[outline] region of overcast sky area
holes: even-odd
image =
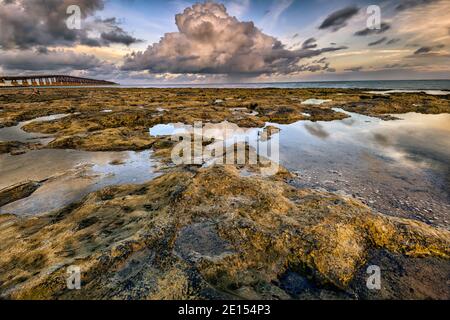
[[[66,74],[110,80],[126,84],[266,82],[289,81],[450,79],[450,0],[442,0],[252,0],[195,1],[179,0],[0,0],[0,74],[7,75],[38,74]],[[67,28],[67,7],[77,4],[81,10],[81,29]],[[366,8],[376,4],[381,10],[381,23],[377,29],[367,27],[373,16]]]

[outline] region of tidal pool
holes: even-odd
[[[355,197],[381,212],[392,215],[413,218],[449,229],[450,211],[450,114],[426,115],[413,113],[394,115],[402,120],[387,121],[358,114],[346,112],[351,118],[327,122],[300,121],[287,125],[266,122],[266,127],[273,126],[280,129],[280,133],[274,133],[269,140],[279,141],[279,157],[277,161],[297,176],[292,183],[301,188],[321,188],[344,195]],[[22,215],[39,214],[60,208],[80,199],[88,193],[110,185],[146,182],[157,175],[151,151],[137,152],[88,152],[72,150],[56,150],[40,149],[16,156],[0,155],[0,189],[25,180],[44,181],[42,187],[29,197],[0,208],[0,213],[12,213]],[[241,128],[235,124],[225,121],[217,124],[207,123],[201,128],[205,139],[214,139],[227,145],[245,140],[253,147],[266,143],[260,139],[265,128]],[[192,125],[178,123],[157,125],[149,129],[149,134],[154,137],[195,132]],[[0,140],[8,139],[18,141],[36,138],[36,134],[23,132],[20,126],[0,129]],[[44,119],[39,118],[39,122],[56,118]]]
[[[89,152],[74,150],[41,149],[14,156],[7,154],[0,154],[0,189],[28,180],[42,181],[42,186],[30,196],[4,206],[0,208],[0,213],[10,213],[20,215],[34,215],[49,212],[63,207],[80,199],[89,193],[110,185],[134,183],[138,184],[148,181],[156,176],[154,169],[156,163],[151,159],[151,151],[135,152]],[[22,122],[15,126],[0,129],[0,141],[14,141],[27,142],[34,141],[45,145],[53,140],[52,136],[22,131],[22,127],[29,123],[37,121],[52,121],[66,117],[71,114],[58,114]]]
[[[63,118],[68,116],[71,114],[57,114],[48,116],[36,118],[32,120],[20,122],[18,125],[9,127],[0,128],[0,141],[7,141],[30,142],[37,142],[43,144],[47,144],[54,139],[48,135],[37,133],[25,132],[22,128],[26,125],[33,122],[42,122],[51,121]]]
[[[0,189],[7,186],[26,180],[43,181],[42,186],[30,196],[0,208],[0,213],[9,213],[21,215],[33,215],[45,213],[60,208],[77,201],[89,193],[110,185],[131,184],[139,184],[150,180],[157,176],[155,169],[156,162],[151,157],[151,151],[135,152],[89,152],[73,150],[61,150],[43,149],[28,152],[19,156],[0,155]]]
[[[396,215],[418,219],[428,223],[449,227],[450,213],[450,114],[428,115],[413,113],[394,115],[402,120],[387,121],[347,112],[351,117],[343,120],[327,122],[300,121],[289,125],[270,124],[282,129],[279,134],[280,146],[280,164],[299,175],[299,186],[324,188],[327,190],[355,196],[378,210],[387,214]]]
[[[299,121],[293,124],[283,125],[275,123],[266,123],[266,127],[271,126],[279,128],[281,132],[273,134],[271,139],[279,140],[279,163],[297,175],[295,183],[298,187],[321,188],[344,195],[356,197],[370,206],[386,214],[416,219],[449,228],[450,212],[450,114],[426,115],[414,113],[396,115],[400,120],[385,121],[380,119],[335,109],[350,115],[348,119],[332,121]],[[241,128],[234,124],[225,121],[217,124],[208,123],[203,125],[203,135],[205,139],[213,139],[225,141],[225,145],[241,141],[246,141],[255,148],[262,143],[260,137],[265,128]],[[158,125],[150,129],[151,136],[166,136],[193,132],[193,126],[178,123],[172,124]]]

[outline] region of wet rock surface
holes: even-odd
[[[371,252],[381,249],[398,256],[410,266],[426,266],[428,271],[423,273],[417,282],[432,283],[436,268],[442,274],[448,265],[450,238],[450,232],[430,227],[417,221],[385,216],[377,213],[357,201],[324,192],[295,188],[285,183],[283,177],[242,177],[234,166],[216,166],[204,169],[192,170],[175,169],[145,185],[113,187],[91,194],[81,202],[49,215],[24,220],[3,214],[0,221],[0,266],[3,271],[0,276],[0,292],[4,298],[33,298],[37,299],[72,298],[181,298],[252,298],[285,299],[305,297],[316,298],[356,298],[364,294],[364,284],[354,285],[359,272],[369,262],[379,258]],[[81,266],[83,289],[74,291],[67,290],[65,279],[67,265]],[[387,298],[423,297],[427,291],[416,291],[414,287],[405,294],[389,288],[382,293]],[[449,298],[440,286],[426,297]],[[395,273],[398,279],[402,279],[402,273]],[[409,282],[401,280],[400,285],[404,286]]]
[[[0,190],[0,207],[10,203],[29,196],[41,186],[41,183],[33,181],[26,181],[1,189]]]
[[[0,154],[9,153],[12,155],[15,155],[22,154],[30,150],[36,149],[42,146],[39,144],[30,143],[26,143],[15,141],[0,141]]]

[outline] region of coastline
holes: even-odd
[[[74,298],[97,299],[265,299],[386,298],[394,299],[417,298],[448,299],[449,293],[444,281],[448,268],[450,234],[448,230],[407,218],[387,216],[350,196],[301,186],[302,178],[283,168],[273,177],[261,177],[254,166],[219,165],[203,168],[195,165],[175,166],[171,163],[170,154],[174,144],[167,136],[151,137],[148,130],[158,124],[203,122],[220,123],[225,120],[245,128],[262,128],[269,122],[288,125],[302,121],[314,123],[341,121],[350,118],[346,111],[384,121],[394,121],[395,115],[413,112],[427,114],[450,114],[449,96],[435,96],[422,93],[396,93],[384,95],[353,89],[181,89],[129,89],[113,88],[57,88],[42,90],[38,95],[15,89],[1,95],[0,127],[6,128],[40,117],[59,114],[69,114],[49,121],[31,122],[23,126],[23,131],[52,136],[47,145],[8,145],[4,152],[22,154],[35,149],[77,150],[91,152],[152,150],[161,175],[143,184],[112,185],[91,193],[61,209],[33,217],[24,217],[8,214],[0,214],[0,264],[5,271],[0,274],[0,295],[8,299],[67,299]],[[417,283],[411,274],[400,276],[394,271],[388,289],[375,294],[367,291],[361,277],[369,263],[384,258],[409,270],[421,269],[424,281]],[[85,286],[81,291],[69,291],[65,286],[65,267],[75,263],[82,267]],[[413,290],[395,291],[401,287]]]

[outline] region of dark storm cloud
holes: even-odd
[[[80,37],[86,36],[83,32],[68,29],[66,25],[66,20],[68,16],[66,13],[67,7],[71,5],[78,5],[84,18],[103,8],[103,0],[49,0],[45,1],[39,0],[18,0],[14,1],[3,1],[0,7],[0,47],[3,49],[11,49],[17,47],[23,49],[38,45],[70,44],[74,42]]]
[[[98,11],[104,8],[104,0],[0,0],[0,48],[4,50],[8,50],[17,48],[26,49],[36,46],[72,46],[79,43],[94,46],[107,45],[114,42],[123,43],[128,43],[133,40],[131,38],[125,39],[126,33],[114,23],[100,25],[100,23],[92,24],[81,30],[72,30],[67,27],[66,22],[68,17],[67,8],[71,5],[77,5],[80,7],[83,23],[87,17],[91,17]],[[105,39],[93,39],[88,36],[88,32],[93,27],[100,27],[104,29],[109,26],[108,32],[116,31],[120,36],[113,37],[110,35],[109,40]],[[119,34],[117,30],[123,31]]]
[[[390,29],[390,25],[386,23],[381,23],[379,29],[372,29],[366,28],[362,30],[355,32],[354,36],[365,36],[379,34],[383,33]]]
[[[251,22],[241,22],[228,14],[224,5],[211,2],[204,2],[185,9],[183,13],[176,15],[176,24],[178,28],[178,32],[167,33],[159,42],[150,46],[143,52],[135,52],[125,58],[122,69],[129,71],[139,71],[146,70],[152,73],[176,73],[246,75],[275,74],[287,74],[302,71],[307,67],[298,65],[299,61],[303,59],[318,56],[324,53],[346,49],[346,47],[328,47],[317,49],[307,49],[289,50],[277,39],[264,33]],[[311,39],[309,45],[313,45]]]
[[[375,41],[368,44],[368,46],[374,46],[384,43],[387,39],[388,38],[384,37],[380,39]]]
[[[401,11],[402,11],[426,5],[440,1],[441,0],[401,0],[399,5],[396,6],[396,10]]]
[[[346,26],[347,25],[347,21],[349,20],[355,15],[359,12],[359,8],[354,6],[350,6],[334,12],[327,17],[322,23],[319,27],[319,29],[332,29],[332,31],[336,31]]]

